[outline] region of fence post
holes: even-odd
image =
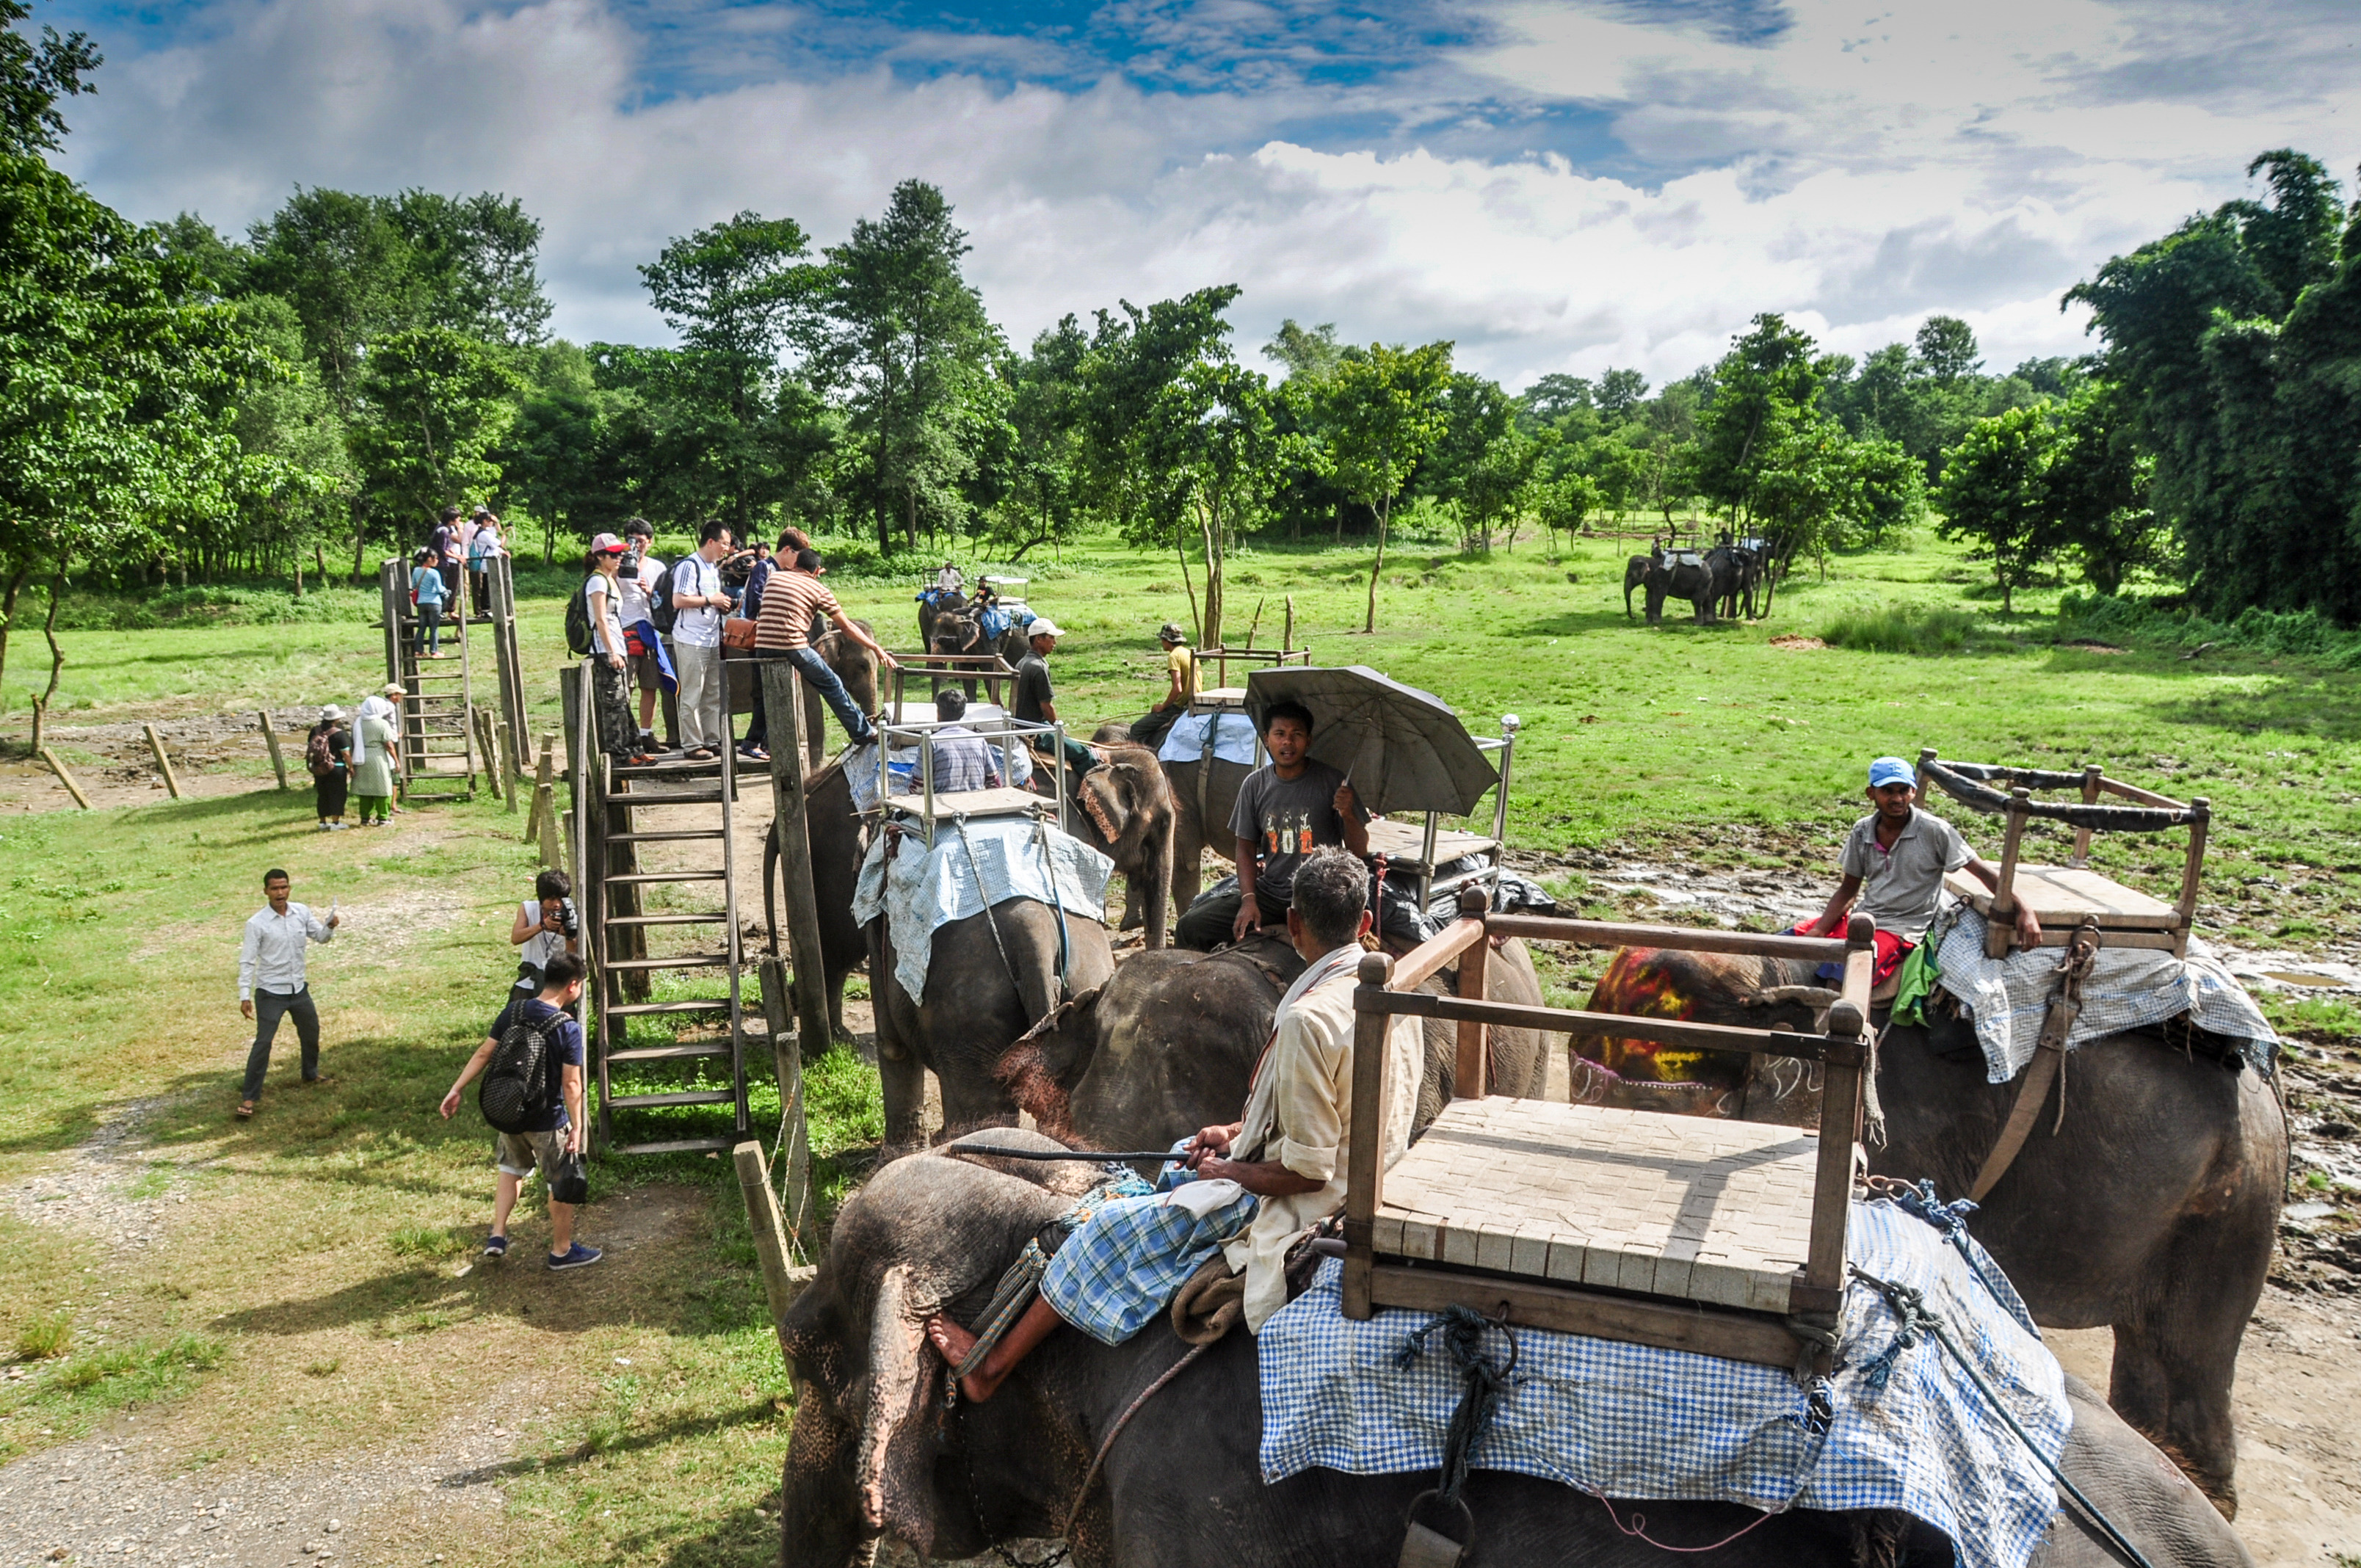
[[[93,809],[92,804],[62,762],[50,748],[43,746],[38,753],[82,810]]]
[[[783,1356],[791,1357],[785,1323],[795,1296],[778,1208],[772,1193],[761,1145],[751,1140],[735,1145],[733,1155],[750,1228],[757,1250],[775,1332],[779,1337]]]
[[[268,711],[258,711],[258,718],[266,741],[280,789],[286,790],[291,787],[280,741]]]
[[[181,798],[181,792],[155,723],[148,723],[142,726],[155,762],[165,783],[170,797],[176,800]]]
[[[824,993],[824,967],[806,817],[803,757],[804,729],[800,684],[790,660],[762,660],[757,666],[768,720],[774,807],[774,827],[780,846],[779,862],[802,1052],[815,1057],[827,1049],[831,1038]]]

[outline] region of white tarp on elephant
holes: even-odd
[[[1167,733],[1157,753],[1161,761],[1174,762],[1195,762],[1202,757],[1208,730],[1213,730],[1216,761],[1252,764],[1256,762],[1256,735],[1251,719],[1242,712],[1185,715],[1175,721]]]
[[[2101,947],[2081,990],[2081,1008],[2065,1042],[2069,1049],[2110,1035],[2146,1028],[2188,1013],[2208,1033],[2237,1041],[2247,1062],[2268,1072],[2279,1043],[2274,1030],[2253,1001],[2201,939],[2191,938],[2186,959],[2161,949]],[[1949,905],[1927,936],[1937,955],[1939,985],[1971,1011],[1993,1084],[2012,1081],[2032,1058],[2050,997],[2057,987],[2058,949],[2015,950],[1998,959],[1985,956],[1985,919],[1960,905]]]
[[[915,834],[877,834],[862,862],[852,905],[855,920],[864,925],[884,913],[895,949],[895,977],[913,1002],[923,1002],[933,933],[941,927],[1016,897],[1062,908],[1069,916],[1104,925],[1105,890],[1114,861],[1075,838],[1038,819],[994,818],[972,821],[948,820],[939,823],[932,850]]]

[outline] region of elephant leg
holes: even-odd
[[[2166,1450],[2228,1519],[2236,1513],[2236,1451],[2232,1400],[2239,1339],[2257,1300],[2267,1268],[2270,1227],[2227,1223],[2220,1213],[2185,1220],[2151,1266],[2131,1310],[2116,1321],[2108,1402],[2126,1421]],[[2258,1252],[2247,1240],[2256,1234],[2264,1240],[2258,1256],[2238,1255]]]
[[[890,1057],[883,1047],[882,1029],[879,1062],[885,1124],[885,1141],[889,1146],[908,1146],[923,1143],[925,1136],[925,1069],[906,1048]]]
[[[1140,928],[1145,923],[1141,889],[1126,876],[1125,906],[1118,929],[1126,931]]]

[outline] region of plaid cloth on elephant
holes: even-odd
[[[1234,1183],[1190,1182],[1171,1192],[1115,1199],[1104,1204],[1075,1231],[1051,1258],[1039,1289],[1061,1319],[1108,1345],[1122,1343],[1164,1310],[1177,1291],[1228,1240],[1246,1230],[1259,1200],[1243,1192],[1207,1207],[1207,1200],[1224,1196],[1209,1191],[1191,1193],[1191,1189],[1235,1188]]]

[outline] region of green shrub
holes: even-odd
[[[453,1255],[466,1249],[469,1242],[446,1228],[421,1225],[397,1227],[389,1234],[388,1240],[393,1251],[400,1255],[435,1258]]]
[[[1840,614],[1825,626],[1819,635],[1827,644],[1860,651],[1935,656],[1969,652],[1974,650],[1977,617],[1954,608],[1900,603]]]
[[[2274,657],[2299,657],[2337,669],[2361,668],[2361,632],[2343,629],[2311,609],[2283,613],[2252,606],[2229,621],[2213,620],[2173,602],[2069,593],[2060,599],[2057,622],[2059,641],[2091,640],[2188,649],[2208,644]]]

